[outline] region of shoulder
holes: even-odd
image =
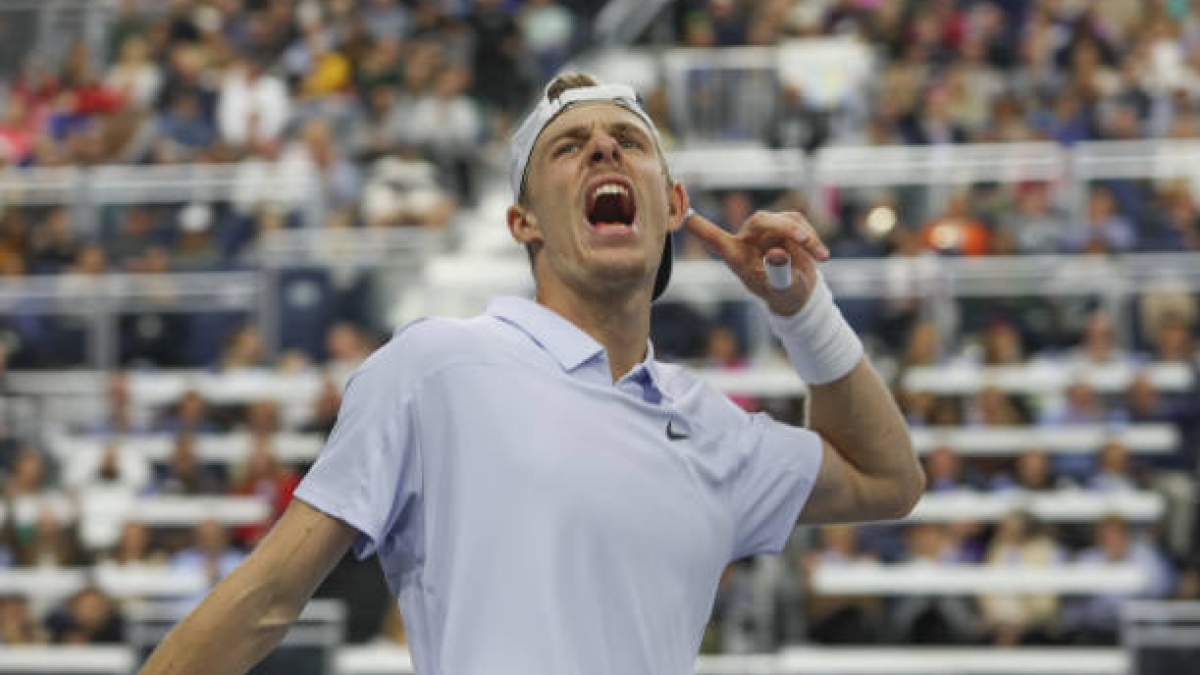
[[[490,348],[494,341],[488,339],[490,329],[486,317],[465,319],[443,318],[419,318],[395,330],[391,339],[368,357],[352,375],[350,383],[371,386],[384,386],[394,390],[403,390],[415,387],[425,378],[459,364],[487,361],[495,350]]]
[[[418,359],[427,366],[436,366],[467,354],[488,343],[489,324],[485,315],[466,319],[437,317],[426,317],[418,319],[396,329],[388,343],[378,351],[384,359],[403,357],[410,359]]]

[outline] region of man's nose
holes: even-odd
[[[604,133],[600,133],[594,137],[589,158],[592,163],[599,163],[605,161],[617,161],[620,154],[620,146],[616,139]]]

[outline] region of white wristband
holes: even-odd
[[[862,343],[834,303],[832,293],[818,271],[818,283],[799,312],[792,316],[779,316],[768,311],[771,329],[780,340],[799,375],[806,383],[819,385],[837,380],[848,374],[861,360],[863,353]]]

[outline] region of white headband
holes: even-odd
[[[640,105],[636,92],[629,85],[609,84],[566,89],[553,101],[545,94],[512,136],[509,178],[514,203],[518,201],[528,163],[537,139],[545,128],[558,114],[571,105],[587,102],[607,101],[627,109],[637,115],[645,124],[652,135],[657,146],[661,149],[661,142],[654,123]]]

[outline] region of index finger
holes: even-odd
[[[689,232],[695,235],[709,248],[724,258],[734,241],[734,236],[693,209],[689,209],[683,221]]]

